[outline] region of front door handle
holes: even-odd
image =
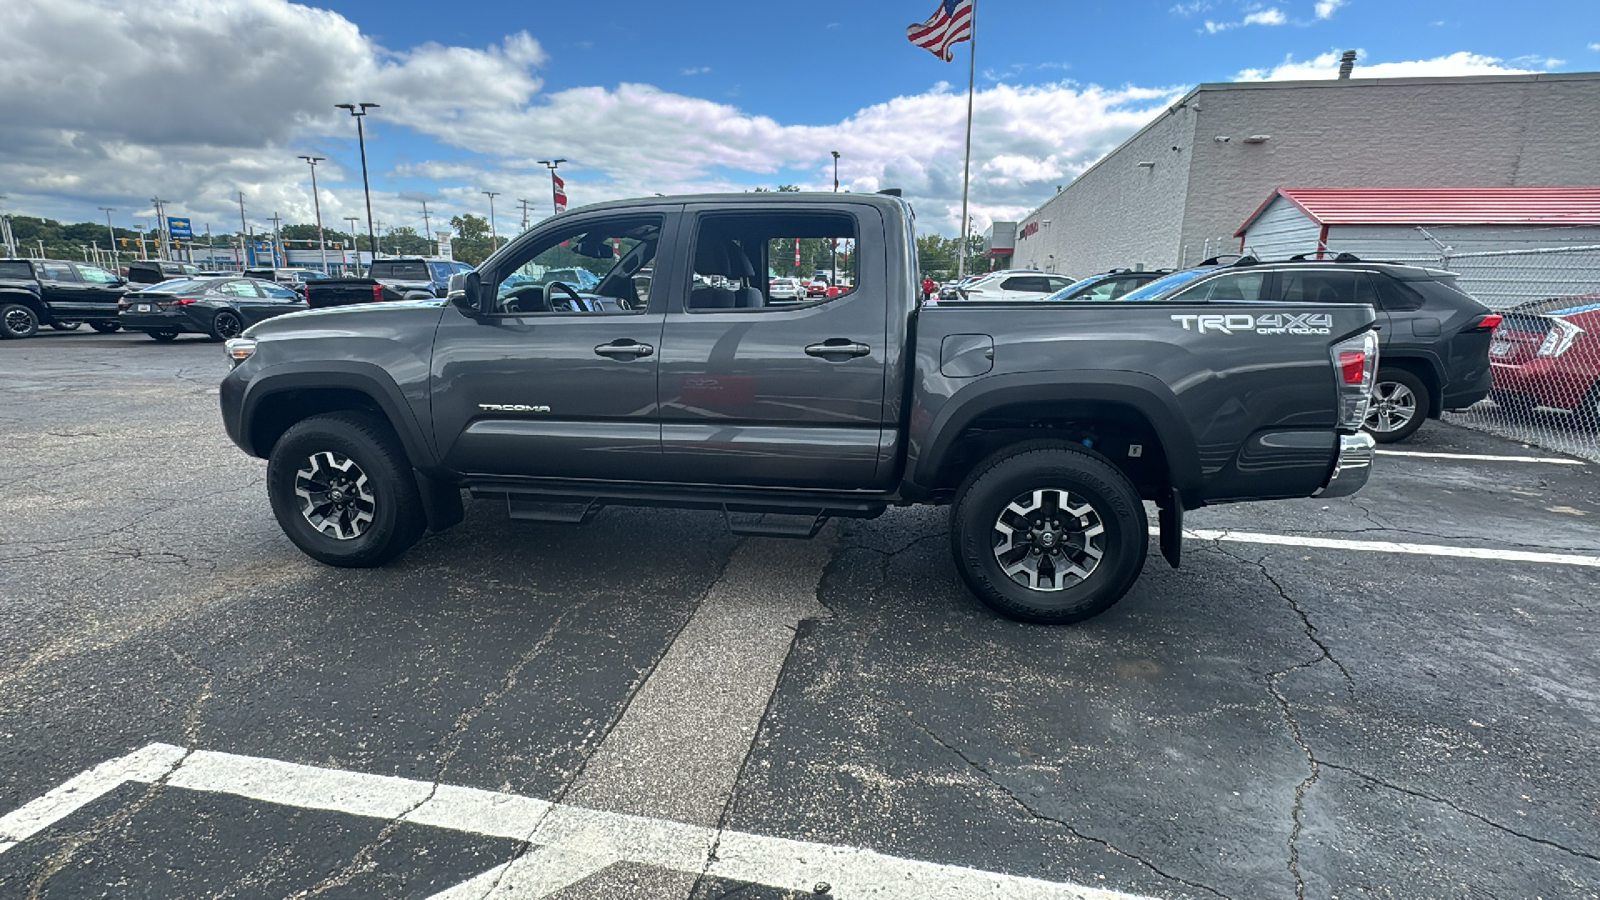
[[[855,358],[865,356],[871,353],[871,347],[865,344],[840,338],[834,338],[823,342],[809,345],[805,347],[805,353],[810,356],[828,359],[843,358]]]
[[[652,355],[654,351],[653,346],[625,339],[620,339],[611,343],[599,345],[594,348],[594,352],[598,355],[616,359],[633,359]]]

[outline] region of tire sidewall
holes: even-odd
[[[983,470],[962,489],[952,510],[952,542],[961,573],[978,598],[1003,615],[1023,621],[1054,624],[1078,621],[1099,614],[1120,599],[1140,573],[1148,550],[1148,525],[1141,500],[1123,475],[1100,456],[1057,446],[1021,451]],[[993,551],[994,523],[1005,506],[1027,491],[1042,488],[1063,488],[1093,505],[1105,528],[1104,556],[1087,580],[1059,592],[1035,591],[1015,582],[1002,571]]]
[[[330,565],[357,567],[379,565],[406,549],[421,533],[414,521],[420,505],[414,482],[402,452],[372,439],[370,422],[359,424],[340,416],[317,416],[292,426],[273,448],[268,460],[267,485],[272,510],[285,534],[307,555]],[[330,451],[350,459],[367,475],[369,489],[374,497],[374,522],[361,536],[348,540],[337,540],[315,529],[302,514],[299,497],[294,493],[296,476],[314,453]]]
[[[1406,440],[1418,430],[1427,419],[1431,403],[1431,395],[1426,385],[1415,375],[1405,369],[1380,369],[1374,381],[1374,399],[1376,396],[1377,386],[1384,383],[1395,383],[1403,385],[1411,391],[1416,400],[1416,409],[1412,419],[1404,426],[1397,430],[1388,432],[1380,432],[1364,428],[1378,443],[1393,443]]]
[[[20,303],[5,303],[0,305],[0,336],[9,339],[24,339],[32,337],[37,334],[40,326],[39,316],[29,307]],[[16,310],[22,311],[27,317],[28,327],[22,331],[14,331],[10,323]]]
[[[103,334],[108,334],[117,332],[121,328],[120,324],[112,322],[91,322],[90,326],[96,331]]]
[[[238,323],[238,327],[233,336],[243,333],[243,322],[239,315],[229,310],[222,310],[215,314],[212,320],[212,336],[214,340],[225,340],[230,336],[222,332],[221,323],[231,318],[234,322]]]

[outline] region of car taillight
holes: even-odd
[[[1584,329],[1562,318],[1549,318],[1550,327],[1537,351],[1538,356],[1551,358],[1558,357],[1567,351],[1581,334],[1585,333]]]
[[[1332,360],[1338,372],[1338,423],[1341,429],[1358,430],[1364,423],[1378,364],[1378,338],[1375,331],[1369,330],[1335,344],[1331,349]]]
[[[174,306],[186,306],[196,302],[196,298],[182,298],[180,297],[167,301],[165,305]]]
[[[374,284],[372,287],[373,302],[381,302],[383,298],[382,295],[382,286],[378,284]]]
[[[1487,314],[1477,318],[1474,322],[1465,329],[1467,331],[1493,331],[1501,324],[1503,317],[1498,314]]]

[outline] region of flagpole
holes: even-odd
[[[973,0],[970,24],[971,34],[969,41],[969,80],[965,151],[963,175],[963,192],[961,220],[959,224],[961,235],[958,263],[958,280],[965,277],[965,264],[969,252],[968,215],[968,201],[973,110],[976,36],[976,0]]]

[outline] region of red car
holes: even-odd
[[[1490,350],[1492,381],[1491,397],[1502,406],[1512,409],[1546,406],[1579,412],[1591,427],[1600,427],[1600,293],[1535,301],[1507,310],[1493,334]]]

